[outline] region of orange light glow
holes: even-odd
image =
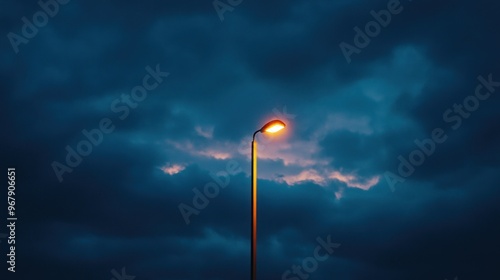
[[[265,132],[274,133],[279,131],[283,129],[285,127],[281,124],[274,124],[274,125],[266,129]]]
[[[264,125],[258,132],[264,132],[275,133],[285,128],[285,123],[279,120],[272,120]]]

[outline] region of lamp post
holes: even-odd
[[[285,123],[279,120],[273,120],[264,125],[262,128],[254,132],[252,140],[252,148],[251,171],[251,234],[251,280],[256,280],[256,256],[257,234],[257,143],[255,138],[257,133],[275,133],[285,128]]]

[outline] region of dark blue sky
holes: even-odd
[[[2,1],[0,58],[1,84],[0,106],[2,130],[1,168],[16,167],[16,273],[7,273],[7,230],[4,224],[7,213],[7,185],[2,190],[0,243],[2,279],[100,279],[157,280],[230,280],[249,279],[250,191],[250,142],[252,133],[270,119],[281,118],[288,128],[275,136],[259,135],[259,167],[258,279],[363,280],[420,279],[499,279],[500,261],[500,145],[500,42],[498,30],[500,4],[496,1],[361,1],[272,1],[226,0],[214,1],[40,1]]]

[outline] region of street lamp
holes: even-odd
[[[285,123],[279,120],[273,120],[264,125],[262,128],[254,132],[252,142],[252,156],[251,179],[252,183],[251,190],[251,280],[256,280],[256,255],[257,233],[257,143],[255,137],[257,133],[275,133],[285,128]]]

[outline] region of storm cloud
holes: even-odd
[[[212,1],[43,1],[38,2],[4,1],[2,10],[0,70],[2,74],[0,102],[2,132],[1,167],[16,167],[16,273],[6,271],[9,246],[0,229],[2,272],[10,279],[127,279],[124,274],[137,280],[184,279],[245,279],[249,277],[250,241],[250,144],[252,133],[268,121],[279,117],[288,125],[283,133],[275,136],[259,135],[258,279],[494,279],[500,276],[499,206],[500,158],[500,72],[499,3],[495,1],[271,1],[220,1],[227,5],[222,22]],[[393,4],[400,8],[387,22],[376,21]],[[1,190],[3,221],[7,214],[7,186]],[[316,259],[317,267],[308,267],[319,245],[325,260]],[[330,254],[317,239],[339,244]],[[346,57],[343,42],[359,50]],[[379,26],[379,32],[367,34],[366,25]],[[283,273],[299,265],[302,273]],[[370,42],[360,47],[363,37]]]

